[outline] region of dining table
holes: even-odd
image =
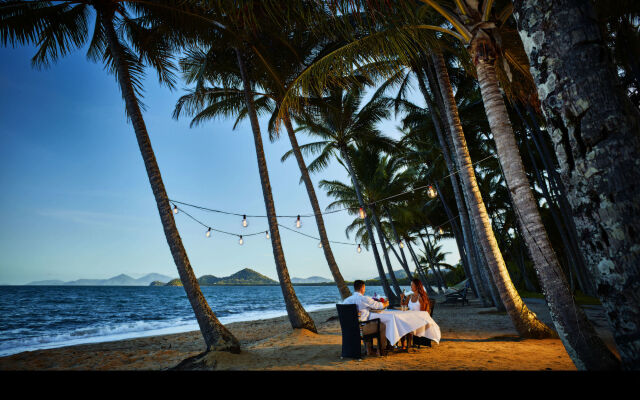
[[[402,337],[408,333],[412,333],[416,336],[426,337],[438,343],[441,338],[440,328],[427,311],[417,311],[405,310],[386,309],[382,310],[372,310],[369,316],[369,320],[378,319],[386,325],[385,335],[388,340],[390,345],[395,345]]]

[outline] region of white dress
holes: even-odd
[[[409,310],[414,311],[421,311],[420,308],[420,302],[418,301],[414,302],[410,300],[408,304],[408,306]],[[426,325],[425,325],[413,331],[412,333],[417,336],[425,336],[425,333]]]

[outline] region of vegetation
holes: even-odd
[[[379,278],[366,283],[381,286],[393,304],[409,276],[417,276],[427,287],[441,290],[466,278],[482,303],[508,315],[521,336],[534,338],[559,337],[579,370],[619,369],[620,362],[600,339],[578,304],[602,304],[606,309],[625,369],[640,369],[640,314],[637,234],[640,230],[639,152],[640,10],[636,2],[524,0],[424,0],[412,2],[378,0],[274,1],[241,0],[129,2],[88,0],[64,2],[0,1],[0,41],[5,45],[37,45],[33,66],[47,66],[73,50],[89,44],[88,59],[101,63],[116,77],[141,152],[167,240],[180,277],[168,284],[184,286],[209,349],[239,352],[239,342],[221,325],[202,296],[200,285],[280,284],[292,328],[315,330],[315,326],[296,296],[284,257],[258,116],[267,114],[269,139],[276,140],[284,126],[292,149],[281,158],[295,157],[314,212],[326,259],[342,298],[350,294],[333,255],[310,174],[319,174],[334,161],[345,168],[349,181],[322,179],[319,186],[334,200],[326,209],[346,208],[354,218],[344,231],[373,252]],[[177,102],[173,117],[192,116],[192,126],[220,116],[250,120],[278,282],[246,269],[226,278],[207,276],[196,279],[177,230],[141,111],[142,77],[146,67],[154,68],[161,83],[175,87],[175,56],[179,55],[183,81],[192,86]],[[544,324],[526,306],[521,297],[536,297],[542,291],[557,331]],[[454,267],[446,263],[441,241],[455,238],[461,259]],[[401,123],[398,132],[383,132],[378,124],[394,115]],[[312,142],[299,146],[297,135],[310,135]],[[401,266],[405,277],[395,275],[392,259]],[[416,86],[421,97],[409,94]]]

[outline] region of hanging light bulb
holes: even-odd
[[[207,233],[206,231],[206,236],[207,238],[211,236],[211,228],[208,228]]]
[[[359,210],[359,216],[361,219],[365,219],[366,215],[366,213],[362,207],[360,207]]]
[[[173,213],[174,215],[178,213],[178,209],[176,205],[174,203]]]
[[[296,228],[300,228],[301,226],[301,224],[300,215],[297,216],[296,224]]]
[[[268,231],[265,231],[266,239],[269,239],[270,237],[270,236]]]
[[[399,247],[402,248],[404,248],[404,245],[402,241],[399,242]]]
[[[357,248],[357,252],[360,253],[361,253],[362,250],[360,244],[358,244]]]
[[[242,235],[240,235],[239,240],[239,245],[243,245],[244,242],[243,239]]]
[[[247,227],[248,225],[248,223],[246,219],[246,215],[243,215],[242,225],[243,227]]]
[[[436,191],[432,185],[429,185],[427,189],[427,193],[429,197],[430,198],[434,199],[437,195],[437,193]]]
[[[318,248],[322,248],[322,244],[320,241],[318,244]]]

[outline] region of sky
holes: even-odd
[[[132,127],[127,122],[123,103],[115,78],[104,70],[102,65],[88,61],[83,50],[75,51],[48,69],[38,70],[30,67],[34,48],[0,48],[0,209],[4,212],[0,228],[0,284],[25,284],[31,281],[57,279],[65,281],[86,278],[103,279],[123,273],[135,277],[154,272],[174,277],[178,275],[165,238],[152,192]],[[189,117],[173,120],[171,115],[178,97],[185,92],[182,82],[172,91],[160,85],[151,71],[144,81],[146,110],[143,114],[169,198],[187,203],[244,214],[266,215],[260,183],[254,144],[249,122],[245,121],[233,131],[233,120],[214,120],[195,128],[189,128]],[[217,233],[206,239],[203,227],[180,213],[174,217],[196,276],[206,275],[227,276],[243,268],[251,268],[273,279],[277,278],[270,240],[261,235],[246,238],[241,247],[236,238]],[[282,163],[279,158],[291,148],[286,136],[271,144],[266,133],[266,119],[261,119],[264,145],[277,214],[294,215],[312,212],[304,185],[299,184],[300,172],[293,157]],[[281,229],[280,233],[290,276],[303,278],[314,276],[332,278],[322,251],[315,240]],[[348,280],[377,277],[373,253],[365,250],[358,255],[355,245],[333,244],[332,248],[343,277]],[[267,219],[249,219],[249,226],[242,229],[241,218],[187,209],[192,215],[215,228],[240,234],[267,230]],[[329,240],[355,242],[343,232],[353,217],[343,212],[324,216]],[[335,161],[324,171],[312,176],[322,210],[332,201],[316,184],[322,179],[337,179],[347,182],[348,176],[342,166]],[[444,250],[450,252],[445,262],[456,264],[459,256],[453,240],[444,240]],[[302,220],[301,232],[318,237],[313,217]],[[386,135],[398,138],[397,121],[386,121],[380,125]],[[278,222],[294,228],[295,219],[282,219]],[[394,271],[402,268],[391,254]],[[301,145],[311,140],[300,136]]]

